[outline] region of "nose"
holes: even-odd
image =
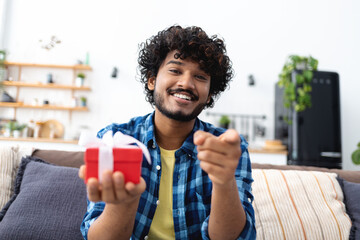
[[[194,89],[195,87],[194,80],[192,75],[188,73],[185,73],[181,75],[179,80],[177,84],[178,84],[178,86],[183,88],[186,89]]]

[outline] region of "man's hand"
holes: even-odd
[[[239,135],[235,130],[230,129],[218,137],[215,136],[207,132],[201,131],[197,131],[194,135],[194,144],[197,145],[198,155],[197,155],[200,162],[200,166],[204,171],[208,173],[209,177],[214,184],[224,185],[234,180],[235,171],[238,165],[241,154],[240,142],[241,142]]]
[[[234,239],[239,236],[245,225],[246,221],[246,217],[244,209],[241,203],[235,177],[235,172],[241,156],[240,138],[237,132],[231,129],[227,131],[218,137],[206,132],[198,131],[194,134],[194,144],[197,145],[198,153],[198,158],[200,161],[200,167],[207,173],[213,184],[211,204],[211,208],[208,231],[211,239]]]
[[[108,204],[117,204],[122,203],[126,204],[131,203],[135,200],[139,198],[141,194],[145,191],[146,187],[146,183],[142,177],[140,179],[140,184],[135,184],[130,182],[124,183],[124,177],[122,173],[118,172],[113,173],[108,170],[103,172],[102,177],[102,181],[101,185],[96,178],[92,178],[88,179],[87,185],[87,189],[88,199],[94,202],[103,201]],[[79,177],[84,180],[86,166],[82,165],[79,171]]]

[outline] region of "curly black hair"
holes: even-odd
[[[214,101],[228,86],[229,82],[233,76],[232,64],[229,58],[226,54],[226,50],[224,42],[215,35],[210,37],[199,27],[194,26],[183,28],[177,24],[157,33],[157,35],[151,37],[145,42],[140,44],[140,48],[138,60],[140,75],[140,80],[144,85],[146,96],[146,100],[154,106],[154,100],[153,91],[148,88],[147,82],[149,78],[157,76],[159,68],[167,56],[169,52],[176,50],[179,51],[173,57],[183,59],[189,58],[199,63],[200,68],[206,73],[211,76],[210,92],[211,98],[209,102],[205,107],[213,107]]]

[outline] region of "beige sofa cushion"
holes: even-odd
[[[272,170],[254,169],[253,174],[254,182],[252,186],[253,188],[255,214],[257,234],[257,239],[325,239],[329,240],[334,239],[348,239],[351,226],[351,221],[349,217],[346,213],[343,201],[343,194],[340,186],[336,179],[337,174],[333,173],[313,171],[281,170]]]
[[[2,209],[5,204],[9,201],[12,194],[14,190],[14,182],[17,171],[22,157],[32,154],[33,149],[29,147],[10,146],[1,146],[0,149],[0,209]]]

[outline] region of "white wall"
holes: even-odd
[[[93,89],[89,95],[90,113],[74,113],[71,123],[65,113],[55,115],[67,126],[68,132],[73,132],[80,125],[89,125],[94,131],[112,122],[123,122],[136,115],[142,115],[152,110],[149,104],[145,102],[142,87],[136,80],[137,54],[138,44],[157,32],[175,23],[186,26],[193,25],[201,26],[210,35],[217,34],[225,39],[229,55],[232,60],[236,75],[229,90],[222,95],[212,111],[219,112],[267,115],[267,138],[273,138],[274,112],[274,84],[288,54],[311,55],[319,60],[319,70],[337,71],[340,75],[342,126],[343,160],[345,169],[360,169],[351,163],[350,156],[360,138],[359,90],[360,86],[358,74],[360,50],[360,2],[355,0],[343,1],[338,0],[298,1],[273,0],[235,1],[221,1],[207,0],[172,2],[161,0],[122,1],[110,0],[70,0],[55,1],[43,0],[8,0],[8,18],[4,36],[5,46],[9,52],[8,60],[17,61],[45,62],[72,64],[78,59],[84,59],[87,50],[90,54],[90,64],[94,70],[88,77],[88,83]],[[40,48],[39,39],[48,39],[54,34],[61,39],[63,43],[48,52]],[[252,73],[257,81],[255,87],[248,87],[246,77]],[[113,66],[119,67],[119,76],[116,80],[109,77]],[[0,109],[0,114],[7,115],[9,110]],[[45,118],[54,113],[42,113],[40,117]],[[202,114],[204,120],[214,120]],[[43,79],[47,73],[42,73]],[[31,114],[24,110],[26,115]]]
[[[4,35],[4,30],[6,23],[6,19],[7,13],[6,8],[7,10],[7,1],[5,0],[0,0],[0,36],[2,36]],[[0,49],[3,49],[4,45],[3,40],[4,42],[4,38],[2,37],[0,39]]]

